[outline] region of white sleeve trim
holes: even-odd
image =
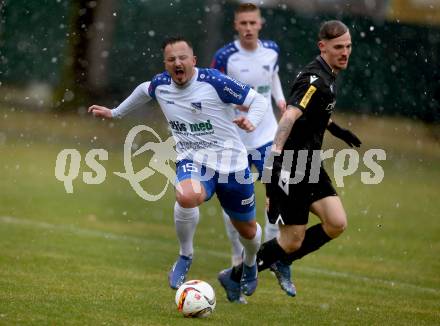
[[[275,73],[272,79],[272,85],[271,89],[272,93],[272,96],[277,104],[279,100],[285,100],[285,99],[282,88],[280,79],[278,73]]]
[[[151,100],[151,98],[148,93],[148,88],[151,82],[147,81],[137,86],[131,94],[117,107],[111,111],[113,118],[120,119],[133,110],[142,105],[145,104]]]
[[[252,90],[255,94],[251,103],[250,102],[247,118],[254,126],[255,127],[257,127],[263,119],[269,107],[268,103],[264,96],[263,96]]]
[[[245,99],[244,100],[242,105],[248,107],[250,106],[253,100],[257,93],[254,89],[250,88],[248,93]]]

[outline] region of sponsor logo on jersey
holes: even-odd
[[[213,128],[212,123],[211,125],[210,120],[208,120],[205,122],[195,123],[189,124],[190,128],[190,131],[194,133],[196,132],[212,130]]]
[[[170,128],[176,131],[186,132],[187,131],[187,127],[185,123],[177,121],[169,121]]]
[[[268,65],[263,65],[262,68],[269,72],[270,70],[270,66]]]
[[[225,86],[223,90],[228,93],[234,97],[238,99],[241,99],[242,97],[242,95],[238,93],[237,93],[227,86]]]
[[[315,86],[311,85],[310,85],[307,91],[303,97],[300,103],[300,107],[301,106],[305,109],[307,106],[312,96],[315,92],[317,88]]]
[[[244,84],[235,79],[232,78],[226,75],[225,75],[227,79],[228,79],[237,85],[244,90],[246,88],[246,84]]]
[[[315,75],[311,75],[310,78],[310,84],[311,84],[319,78]]]
[[[183,122],[177,121],[169,121],[169,126],[170,124],[171,129],[179,133],[183,133],[188,132],[192,134],[210,134],[214,132],[213,127],[209,119],[208,120],[200,122],[194,123],[189,123],[187,124]]]
[[[165,102],[168,104],[174,104],[174,101],[168,100]]]
[[[270,86],[268,85],[261,85],[263,86],[258,86],[257,88],[257,92],[260,94],[264,95],[270,92]]]

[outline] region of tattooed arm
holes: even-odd
[[[279,121],[278,127],[272,148],[272,152],[281,153],[284,147],[286,141],[296,120],[303,114],[301,110],[293,106],[289,105]]]

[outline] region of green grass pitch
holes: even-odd
[[[349,226],[344,234],[315,253],[295,263],[293,273],[298,292],[297,298],[290,298],[281,291],[274,276],[267,272],[261,273],[259,286],[247,305],[233,305],[228,302],[216,279],[217,272],[230,264],[229,245],[225,235],[220,208],[215,198],[201,206],[201,220],[195,237],[195,259],[188,278],[205,280],[213,286],[217,295],[217,310],[206,320],[184,319],[176,310],[173,291],[167,286],[167,273],[177,254],[177,247],[172,216],[174,194],[171,188],[159,202],[147,202],[138,197],[126,181],[113,174],[123,170],[122,152],[125,135],[133,123],[100,121],[94,119],[19,113],[4,109],[0,114],[0,325],[229,325],[440,325],[440,199],[440,147],[428,126],[406,120],[339,115],[335,120],[356,132],[364,142],[360,153],[370,148],[384,148],[388,159],[381,163],[386,176],[380,185],[365,185],[360,182],[360,172],[368,170],[361,162],[359,172],[345,178],[345,188],[338,188],[349,217]],[[102,163],[107,171],[106,181],[99,185],[86,185],[82,180],[82,173],[90,170],[82,160],[79,177],[73,182],[74,194],[67,194],[62,183],[54,177],[56,155],[64,148],[77,148],[83,157],[91,148],[105,148],[109,153],[109,160]],[[157,174],[142,183],[148,189],[159,190],[165,179]],[[258,220],[263,224],[263,186],[257,185]],[[327,136],[326,147],[343,148],[343,144]],[[163,130],[162,123],[146,123]],[[330,160],[326,166],[331,175],[332,165]],[[148,162],[146,157],[138,166]]]

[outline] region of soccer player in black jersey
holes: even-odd
[[[346,69],[352,48],[350,32],[346,25],[339,21],[334,20],[322,23],[318,37],[318,46],[321,53],[299,73],[293,85],[286,111],[280,120],[272,149],[271,158],[267,162],[266,177],[270,175],[267,186],[267,194],[269,198],[269,208],[268,215],[270,223],[279,223],[280,233],[278,237],[262,244],[257,255],[258,270],[262,271],[272,266],[279,260],[288,264],[316,250],[329,241],[339,236],[347,226],[347,217],[341,201],[331,183],[330,179],[322,166],[321,161],[314,156],[321,150],[325,130],[329,130],[333,135],[343,140],[350,146],[360,147],[361,142],[353,133],[340,127],[330,119],[336,100],[336,76],[342,70]],[[234,266],[230,279],[231,286],[241,278],[241,269]],[[309,211],[317,215],[322,222],[307,228]],[[222,284],[227,292],[229,284]]]

